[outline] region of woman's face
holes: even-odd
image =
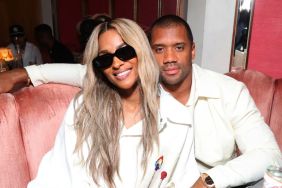
[[[135,90],[137,84],[138,76],[139,78],[138,72],[137,65],[138,67],[137,57],[133,57],[133,58],[126,61],[121,60],[115,56],[114,56],[112,65],[102,70],[104,74],[110,82],[122,91],[130,91]],[[114,29],[110,29],[99,36],[98,45],[99,43],[99,51],[98,55],[100,56],[108,53],[113,54],[119,49],[126,46],[125,42],[124,42],[120,36]]]

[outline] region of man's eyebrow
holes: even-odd
[[[183,42],[177,42],[179,43],[175,43],[175,45],[185,45],[187,43]]]
[[[164,44],[157,43],[155,44],[150,45],[153,47],[166,46]]]
[[[160,47],[167,46],[167,45],[160,43],[156,43],[151,45],[153,47]],[[168,46],[172,46],[183,45],[183,46],[187,44],[184,42],[178,42],[176,43],[175,43],[171,45]]]

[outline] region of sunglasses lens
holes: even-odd
[[[105,55],[98,56],[91,62],[93,62],[93,66],[96,68],[100,69],[101,68],[106,68],[112,65],[113,57],[113,55],[111,54],[103,54]]]
[[[96,68],[101,69],[106,68],[111,66],[113,62],[113,57],[115,56],[121,60],[122,61],[127,61],[137,56],[135,51],[134,48],[128,45],[116,50],[117,51],[113,54],[105,54],[97,57],[93,59],[92,64],[93,62],[93,68]]]
[[[133,47],[132,47],[128,45],[119,49],[115,52],[115,56],[119,58],[120,60],[125,61],[129,60],[135,57],[136,57],[136,53]]]

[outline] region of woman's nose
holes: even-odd
[[[114,56],[113,61],[112,67],[115,69],[121,68],[119,67],[122,66],[124,63],[124,61],[123,61],[118,58]]]

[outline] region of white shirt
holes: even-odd
[[[25,67],[32,64],[38,64],[36,65],[43,64],[43,62],[41,54],[38,48],[33,44],[29,42],[26,42],[26,43],[24,51],[22,58],[23,62],[23,66]],[[16,49],[14,44],[10,43],[8,46],[12,51],[13,56],[15,57],[17,53]]]
[[[201,172],[205,172],[209,174],[215,183],[216,187],[227,187],[241,185],[262,178],[267,167],[271,164],[278,164],[282,165],[282,161],[281,153],[273,134],[270,129],[265,123],[246,87],[242,82],[239,82],[227,76],[203,69],[194,64],[192,70],[193,74],[192,85],[192,98],[189,99],[187,105],[195,104],[194,120],[195,138],[195,155]],[[33,66],[27,67],[26,69],[34,85],[38,85],[48,82],[54,82],[65,83],[82,87],[82,81],[87,68],[83,65],[65,65],[51,64],[53,65]],[[241,157],[236,157],[236,144],[242,153]],[[63,74],[65,69],[68,74]],[[179,114],[175,110],[173,114]]]

